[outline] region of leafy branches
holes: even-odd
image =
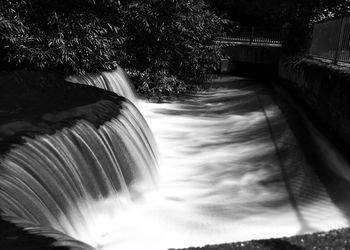
[[[72,0],[69,4],[61,1],[49,0],[17,0],[9,1],[5,1],[0,7],[1,22],[0,27],[1,37],[0,37],[3,60],[8,63],[11,68],[23,68],[47,70],[59,70],[68,73],[83,73],[87,71],[98,70],[107,70],[112,68],[114,57],[119,46],[123,43],[123,39],[119,34],[119,29],[113,24],[114,20],[109,20],[107,15],[102,15],[107,9],[102,9],[96,10],[96,2],[77,0]],[[84,8],[79,9],[83,3],[87,3]]]
[[[176,1],[174,0],[160,0],[155,3],[151,1],[134,1],[134,4],[126,6],[125,13],[130,14],[131,18],[124,18],[126,21],[126,32],[128,39],[126,42],[126,50],[129,57],[121,64],[133,71],[137,71],[134,75],[150,75],[157,78],[165,78],[157,80],[166,83],[168,79],[176,79],[177,83],[165,89],[171,88],[175,93],[184,91],[188,85],[199,84],[203,82],[208,74],[216,67],[221,55],[220,46],[214,42],[218,34],[221,30],[222,25],[225,21],[210,11],[209,6],[202,0],[197,1],[189,0]],[[136,77],[136,83],[140,86],[145,86],[145,77]],[[147,85],[152,89],[157,85],[147,81]],[[155,88],[164,94],[164,88],[155,87]]]
[[[148,93],[179,93],[188,89],[188,84],[203,82],[209,72],[215,68],[220,56],[220,48],[214,41],[224,21],[209,10],[204,0],[138,0],[128,1],[106,0],[4,0],[0,8],[0,56],[3,68],[22,68],[48,70],[57,70],[67,73],[82,73],[94,71],[109,70],[119,64],[131,72],[134,77],[137,89],[141,92]]]

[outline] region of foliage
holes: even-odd
[[[57,0],[12,0],[10,1],[4,1],[0,7],[0,15],[5,24],[0,27],[1,35],[2,60],[8,62],[11,67],[50,70],[58,70],[70,73],[83,73],[92,69],[111,69],[113,58],[116,53],[116,48],[122,44],[122,39],[112,19],[101,18],[101,13],[107,11],[107,9],[101,9],[97,12],[95,3],[87,1],[72,0],[65,4]]]
[[[157,98],[161,99],[162,96],[174,95],[178,95],[185,92],[189,91],[192,85],[186,85],[183,81],[163,70],[155,72],[151,72],[150,70],[147,70],[143,72],[129,72],[132,79],[137,81],[138,93],[152,98]]]
[[[224,20],[220,18],[210,11],[204,0],[152,0],[119,1],[115,0],[72,0],[68,1],[52,0],[3,0],[0,6],[0,57],[3,69],[22,68],[48,70],[57,70],[70,74],[105,70],[109,70],[119,64],[133,73],[137,89],[142,92],[147,93],[181,92],[187,89],[186,85],[205,81],[206,75],[214,69],[220,56],[220,47],[214,41]]]
[[[177,93],[185,90],[188,84],[200,83],[204,81],[207,74],[216,68],[221,53],[220,46],[214,43],[216,37],[221,28],[221,25],[224,21],[210,11],[208,7],[203,0],[184,0],[180,1],[172,0],[161,0],[154,3],[151,1],[134,1],[133,5],[124,4],[124,14],[130,17],[124,17],[126,29],[126,53],[128,56],[120,63],[130,70],[136,72],[136,75],[144,76],[137,79],[136,83],[144,91],[146,86],[151,86],[150,89],[154,87],[158,92],[163,93],[173,92]],[[153,83],[146,79],[151,79],[158,83]],[[160,86],[167,86],[163,88]]]

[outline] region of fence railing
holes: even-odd
[[[335,63],[341,62],[346,63],[350,63],[350,17],[346,17],[327,21],[314,24],[312,42],[310,50],[310,55],[313,57],[324,59],[331,61]]]
[[[282,44],[283,38],[282,30],[280,29],[263,28],[249,27],[239,27],[234,29],[233,29],[225,35],[227,36],[225,37],[220,37],[219,40],[221,41],[250,44],[263,44],[278,45]]]

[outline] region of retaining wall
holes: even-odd
[[[295,63],[291,63],[288,59],[282,58],[279,64],[279,78],[285,81],[281,82],[292,88],[299,97],[306,105],[317,117],[326,128],[346,145],[350,145],[350,68],[330,64],[317,60],[304,58]]]

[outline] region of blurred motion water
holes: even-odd
[[[160,169],[158,190],[143,193],[136,199],[127,201],[121,205],[115,204],[112,199],[108,199],[110,208],[102,206],[109,211],[109,220],[105,219],[100,228],[93,228],[101,237],[98,244],[101,249],[161,249],[176,248],[245,240],[286,236],[343,227],[348,225],[347,220],[331,201],[324,187],[305,160],[294,136],[281,112],[271,98],[268,91],[259,83],[241,78],[225,78],[216,82],[211,90],[171,102],[155,103],[139,101],[138,105],[155,136],[160,152]]]
[[[96,129],[82,120],[75,127],[35,139],[28,139],[26,144],[12,150],[1,162],[6,171],[1,174],[3,181],[0,187],[2,196],[7,202],[7,215],[27,218],[36,222],[36,226],[51,227],[98,249],[109,250],[121,249],[132,250],[180,248],[245,240],[287,236],[348,226],[348,220],[332,202],[324,187],[307,162],[284,116],[271,97],[269,92],[261,83],[247,79],[234,77],[217,78],[210,90],[164,103],[153,103],[137,99],[126,90],[128,98],[133,101],[143,115],[154,135],[159,151],[159,173],[154,169],[158,150],[150,145],[148,127],[133,105],[126,101],[121,115]],[[118,82],[114,72],[102,81],[110,85],[103,85],[97,76],[91,77],[87,84],[113,90]],[[21,190],[28,196],[21,204]],[[40,213],[35,217],[32,212],[39,207]],[[33,225],[22,223],[23,227],[32,229]],[[45,169],[45,165],[50,164],[48,173]],[[42,233],[43,229],[36,228],[37,232]],[[31,159],[34,154],[39,160]],[[92,177],[88,173],[98,173]]]
[[[74,75],[70,76],[65,80],[69,82],[93,86],[113,92],[128,99],[132,102],[135,103],[137,99],[131,83],[127,74],[122,68],[118,66],[116,70],[111,72],[103,72],[95,74],[78,75]]]

